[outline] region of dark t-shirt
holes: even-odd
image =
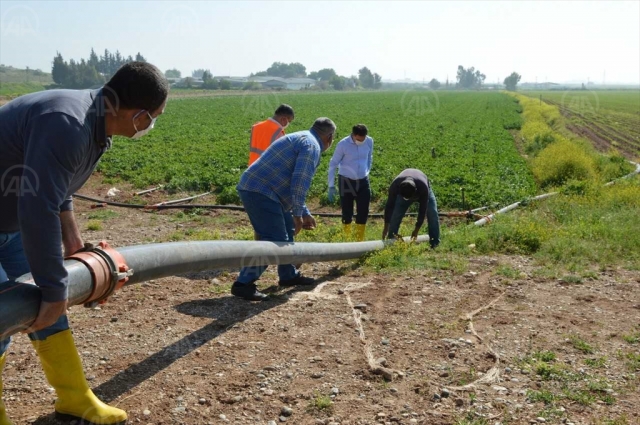
[[[389,223],[394,210],[397,197],[400,193],[399,191],[401,183],[407,178],[409,177],[413,178],[417,190],[416,194],[412,200],[419,202],[419,207],[418,216],[416,224],[416,228],[421,227],[424,222],[428,203],[429,183],[427,176],[421,171],[417,169],[405,169],[395,178],[390,187],[388,193],[388,197],[385,209],[384,218],[385,223]]]
[[[81,187],[90,176],[103,153],[110,148],[111,140],[106,136],[104,104],[101,89],[91,91],[69,90],[50,90],[22,96],[0,107],[0,233],[20,232],[27,259],[36,284],[40,287],[45,301],[59,301],[67,298],[67,273],[63,266],[61,227],[59,217],[60,212],[72,209],[71,195]]]

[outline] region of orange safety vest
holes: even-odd
[[[271,144],[272,143],[279,138],[285,135],[283,128],[278,122],[270,118],[264,121],[257,123],[252,126],[250,144],[249,166],[258,159]]]

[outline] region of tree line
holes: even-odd
[[[92,48],[88,58],[83,58],[78,61],[71,59],[67,62],[59,51],[53,59],[52,72],[52,78],[58,86],[64,88],[83,89],[102,86],[123,64],[134,61],[147,61],[139,51],[134,58],[132,55],[125,57],[117,50],[113,53],[106,49],[103,54],[99,56]]]
[[[360,68],[357,75],[347,77],[338,75],[333,68],[324,68],[307,74],[305,65],[297,62],[292,63],[274,62],[267,70],[249,74],[252,77],[268,76],[286,78],[310,78],[316,80],[316,89],[326,89],[343,90],[349,88],[379,89],[382,85],[381,76],[377,73],[373,72],[367,67]],[[474,67],[466,68],[461,65],[457,69],[455,85],[449,83],[448,77],[443,88],[472,89],[480,89],[486,80],[486,75]],[[214,79],[208,69],[198,69],[193,71],[191,77],[186,78],[185,87],[191,87],[194,79],[202,79],[204,83],[202,87],[206,89],[227,89],[231,86],[229,81]],[[521,77],[518,73],[514,72],[503,81],[507,90],[514,91]],[[169,78],[181,78],[181,72],[176,69],[170,69],[164,73]],[[244,84],[243,90],[260,89],[260,83],[250,81]],[[429,88],[436,90],[444,85],[434,77],[428,84]]]
[[[379,89],[382,85],[381,76],[377,73],[373,72],[367,67],[363,67],[358,71],[358,75],[354,75],[347,77],[338,75],[333,68],[326,68],[307,74],[305,66],[299,63],[290,63],[274,62],[267,70],[254,73],[251,73],[249,77],[262,77],[267,76],[285,78],[310,78],[317,81],[316,88],[321,89],[332,88],[336,90],[343,90],[347,88],[353,88],[360,87],[370,89]],[[202,88],[209,89],[226,89],[230,88],[230,82],[224,79],[214,79],[209,69],[198,69],[191,72],[191,76],[184,79],[182,85],[188,88],[192,86],[195,79],[201,79],[203,82]],[[181,72],[174,68],[165,71],[166,78],[181,78]],[[243,88],[244,90],[259,89],[262,85],[253,81],[247,81]]]
[[[52,71],[52,78],[58,87],[79,89],[97,87],[104,84],[123,64],[133,61],[147,61],[139,51],[134,57],[130,55],[125,57],[117,49],[115,53],[105,49],[102,55],[98,55],[92,48],[88,58],[77,61],[73,59],[65,61],[61,53],[57,52],[53,60]],[[264,71],[250,74],[250,77],[268,76],[286,78],[309,78],[317,81],[315,88],[340,90],[360,88],[369,89],[378,89],[382,87],[382,76],[365,66],[358,70],[358,74],[347,77],[338,75],[333,68],[324,68],[307,74],[306,68],[303,64],[296,62],[291,63],[275,62]],[[466,68],[461,65],[457,68],[455,88],[466,89],[478,89],[482,87],[486,78],[485,74],[473,67]],[[219,89],[226,90],[231,89],[231,82],[225,79],[215,79],[209,69],[198,69],[193,71],[191,77],[187,77],[182,83],[187,88],[192,87],[194,79],[200,79],[204,82],[201,87],[205,89]],[[514,72],[503,80],[507,90],[514,91],[521,77],[518,73]],[[181,78],[181,72],[176,69],[170,69],[165,72],[166,78]],[[252,81],[245,83],[243,90],[260,89],[260,84]],[[434,90],[439,89],[442,85],[435,77],[427,85]],[[450,88],[448,78],[444,87]]]

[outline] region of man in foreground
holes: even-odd
[[[103,88],[91,91],[69,90],[51,90],[19,97],[0,108],[0,294],[3,282],[30,272],[43,295],[37,318],[26,331],[38,355],[49,383],[56,391],[55,413],[57,418],[87,424],[120,424],[127,420],[125,411],[104,404],[93,394],[87,383],[67,319],[68,278],[62,259],[83,249],[83,242],[74,217],[71,196],[87,181],[100,158],[111,146],[111,137],[115,135],[138,138],[150,131],[165,107],[168,93],[168,82],[159,69],[146,62],[132,62],[122,66]],[[0,425],[12,425],[1,398],[2,383],[1,374],[10,340],[0,340]]]

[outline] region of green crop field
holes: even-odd
[[[522,93],[535,98],[540,98],[546,102],[558,106],[565,117],[569,119],[568,127],[577,133],[606,145],[614,147],[632,159],[640,157],[640,90],[620,90],[616,91],[598,90],[575,90],[573,91],[526,91]]]
[[[590,112],[596,113],[601,109],[608,111],[619,112],[633,114],[640,117],[640,90],[614,90],[610,91],[604,90],[574,90],[572,91],[524,91],[522,93],[532,97],[537,97],[542,96],[543,100],[551,100],[557,103],[578,111],[582,108],[585,113]]]
[[[172,99],[151,133],[140,140],[118,138],[99,166],[99,170],[108,178],[117,178],[132,182],[139,188],[165,182],[180,190],[208,190],[212,185],[219,194],[218,202],[236,202],[235,186],[247,163],[250,129],[253,123],[270,115],[280,102],[290,103],[296,111],[296,119],[287,132],[308,129],[316,117],[327,116],[333,119],[339,128],[337,140],[350,134],[351,125],[365,123],[375,141],[374,162],[371,178],[374,199],[383,199],[389,184],[401,170],[412,167],[422,169],[432,180],[440,205],[449,208],[461,207],[461,187],[465,188],[466,207],[475,207],[496,202],[504,203],[522,199],[535,193],[536,187],[525,161],[518,153],[508,129],[518,128],[521,123],[518,104],[509,96],[499,93],[463,93],[420,91],[407,92],[278,94],[274,92],[256,95],[221,97]],[[325,197],[328,163],[334,147],[325,154],[311,188],[311,197]]]
[[[0,96],[14,97],[25,94],[44,90],[48,85],[53,84],[51,74],[43,72],[39,70],[29,70],[21,69],[0,65]]]

